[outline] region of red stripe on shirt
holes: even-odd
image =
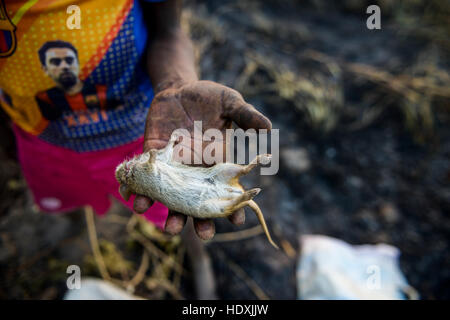
[[[36,95],[40,100],[45,102],[50,105],[54,106],[54,104],[53,102],[49,97],[47,93],[47,91],[44,91],[40,92]]]
[[[84,100],[83,94],[81,92],[77,94],[72,96],[66,94],[65,97],[70,106],[73,111],[82,110],[87,110],[87,107]]]
[[[80,79],[83,80],[87,78],[90,74],[97,66],[100,62],[119,32],[122,24],[126,18],[132,7],[134,0],[128,0],[117,16],[117,19],[98,47],[96,52],[83,67],[80,74]]]
[[[97,94],[100,104],[101,109],[105,109],[106,105],[107,98],[107,87],[103,85],[96,85],[96,90]]]

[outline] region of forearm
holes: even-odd
[[[175,27],[169,32],[155,37],[150,43],[147,54],[147,70],[156,93],[164,89],[197,80],[198,78],[195,69],[195,61],[192,43],[186,34],[182,31],[180,27]]]

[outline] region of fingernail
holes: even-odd
[[[200,231],[205,231],[210,229],[211,228],[210,223],[205,221],[206,222],[201,221],[203,222],[198,222],[197,225],[197,229]]]
[[[195,227],[197,234],[201,239],[205,240],[209,240],[214,237],[215,233],[215,226],[213,222],[208,220],[206,221],[200,221],[202,220],[195,222]]]

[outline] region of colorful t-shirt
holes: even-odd
[[[153,97],[153,90],[144,66],[144,54],[148,36],[139,1],[127,0],[110,0],[106,1],[90,0],[79,1],[69,0],[0,0],[0,104],[16,124],[24,130],[49,143],[79,152],[103,150],[128,143],[142,136],[147,112]]]

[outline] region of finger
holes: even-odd
[[[182,231],[185,225],[187,220],[187,216],[177,212],[171,211],[170,211],[167,219],[166,222],[164,230],[168,233],[172,235],[176,235]]]
[[[153,205],[154,201],[151,199],[142,195],[137,195],[135,199],[133,204],[133,208],[135,212],[140,214],[144,213]]]
[[[240,127],[245,130],[252,128],[255,129],[264,129],[271,130],[272,126],[271,121],[253,106],[245,102],[241,95],[236,92],[228,92],[228,98],[225,99],[226,93],[224,97],[225,111],[225,115],[236,123]]]
[[[234,212],[229,216],[228,217],[229,221],[235,225],[239,226],[245,223],[245,212],[244,208],[241,208]]]
[[[245,130],[252,128],[255,129],[264,129],[271,130],[272,126],[271,121],[251,105],[245,102],[234,109],[230,115],[230,118],[240,127]]]
[[[194,228],[198,236],[203,240],[209,240],[213,238],[215,234],[215,225],[212,219],[200,219],[194,218]]]

